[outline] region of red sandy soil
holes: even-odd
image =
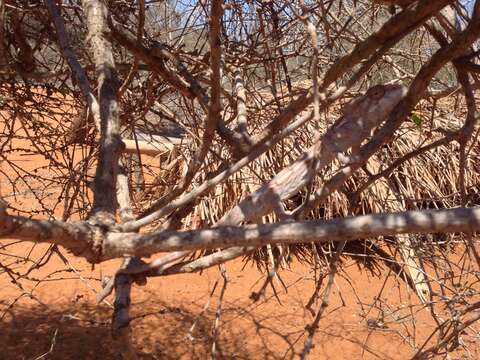
[[[23,293],[17,285],[12,283],[4,272],[0,277],[0,303],[2,316],[0,329],[1,359],[34,359],[53,348],[47,359],[115,359],[109,329],[111,310],[107,304],[96,305],[93,289],[100,290],[99,281],[84,278],[112,274],[119,261],[97,265],[92,272],[90,264],[68,257],[77,272],[62,272],[47,276],[57,270],[69,268],[54,254],[48,265],[31,272],[29,276],[36,279],[66,278],[62,280],[37,283],[33,281],[22,281],[22,286],[34,299],[24,296],[11,306],[12,301]],[[272,288],[268,287],[265,296],[255,303],[249,297],[253,291],[258,291],[263,283],[263,275],[252,265],[236,261],[226,266],[229,279],[222,307],[218,346],[219,358],[232,359],[291,359],[302,350],[306,325],[312,321],[312,316],[305,306],[314,288],[314,283],[309,268],[298,264],[280,274],[287,290],[277,281],[273,281],[278,293],[278,300],[274,295]],[[223,281],[217,268],[200,274],[178,275],[169,277],[150,279],[145,287],[135,286],[132,295],[132,324],[135,349],[143,359],[201,359],[209,357],[216,309]],[[379,311],[371,306],[383,285],[382,281],[361,270],[353,262],[347,271],[348,280],[338,278],[325,316],[315,337],[311,359],[406,359],[413,355],[412,349],[397,332],[402,327],[388,322],[394,320],[387,316],[385,329],[368,329],[367,319],[378,319]],[[397,288],[390,280],[382,293],[383,301],[387,300],[392,308],[404,303],[409,304],[416,297],[404,288]],[[431,329],[420,322],[428,317],[419,315],[415,337],[419,342]],[[27,254],[32,248],[31,244],[14,244],[16,254]],[[38,259],[45,251],[47,246],[35,246],[32,255]],[[217,280],[219,282],[206,312],[201,313]],[[409,315],[411,309],[402,309],[396,316]],[[1,263],[8,263],[4,257]],[[355,291],[349,283],[355,284]]]
[[[119,260],[97,265],[94,270],[86,262],[67,255],[70,264],[65,265],[58,255],[54,254],[47,265],[28,274],[31,279],[46,280],[41,282],[24,280],[15,285],[4,271],[0,276],[0,359],[36,359],[47,352],[46,359],[116,359],[109,328],[111,309],[108,304],[95,304],[95,291],[100,290],[100,277],[113,273],[119,264]],[[414,353],[412,344],[421,344],[434,328],[427,309],[422,309],[412,291],[403,285],[398,286],[391,278],[384,283],[386,270],[380,270],[380,277],[360,269],[352,260],[346,260],[345,273],[337,278],[328,308],[315,335],[310,359],[409,359]],[[289,269],[280,273],[286,288],[274,279],[278,299],[270,286],[260,300],[255,302],[249,297],[261,288],[264,277],[253,264],[238,260],[227,264],[228,282],[222,304],[217,346],[219,359],[286,359],[297,358],[303,347],[305,328],[314,319],[305,306],[314,289],[313,275],[309,267],[296,263]],[[135,350],[141,359],[202,359],[210,357],[215,316],[223,283],[219,270],[215,268],[199,274],[179,275],[150,279],[145,287],[135,286],[132,294],[131,321]],[[36,259],[40,259],[49,246],[20,243],[1,250]],[[466,344],[472,352],[470,359],[479,358],[478,344]],[[13,263],[14,258],[1,255],[0,262],[4,265]],[[384,327],[374,328],[367,325],[376,320],[383,320]],[[218,280],[216,289],[206,311],[202,311],[209,300],[211,291]],[[23,272],[27,267],[11,265],[15,271]],[[412,315],[417,319],[412,327]]]

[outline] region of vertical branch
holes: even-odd
[[[459,172],[460,170],[459,178],[461,197],[461,206],[467,206],[467,195],[466,190],[465,177],[467,154],[466,146],[471,141],[477,120],[476,115],[476,102],[473,90],[470,81],[468,73],[464,70],[458,62],[454,62],[458,73],[458,79],[463,89],[467,107],[467,114],[465,123],[460,132],[458,140],[460,148],[460,165]]]
[[[313,338],[315,333],[318,328],[318,325],[326,308],[328,307],[329,303],[329,298],[336,274],[337,274],[338,262],[343,252],[343,250],[346,244],[346,241],[341,241],[338,246],[337,250],[331,260],[330,265],[330,270],[329,275],[328,282],[324,291],[321,304],[316,316],[312,323],[307,327],[308,336],[305,340],[303,350],[300,356],[302,360],[306,359],[313,346]]]
[[[126,78],[123,83],[119,89],[118,94],[118,98],[121,98],[126,90],[133,79],[136,72],[137,72],[139,60],[135,55],[133,63]],[[139,44],[142,42],[145,20],[145,0],[139,0],[139,13],[138,20],[137,35],[136,39]]]
[[[268,3],[271,12],[272,22],[274,43],[275,45],[275,49],[278,53],[280,57],[281,66],[285,75],[285,79],[287,86],[287,88],[290,94],[292,93],[292,86],[287,64],[285,60],[285,56],[283,51],[283,47],[281,43],[281,37],[282,35],[280,31],[279,20],[278,12],[275,9],[273,0]]]
[[[318,46],[317,31],[313,23],[307,20],[307,30],[311,39],[312,44],[313,54],[311,69],[311,73],[313,85],[314,107],[314,121],[317,123],[320,119],[320,104],[318,82]]]
[[[223,279],[223,283],[221,291],[219,297],[216,311],[215,316],[213,335],[212,334],[213,339],[211,351],[211,360],[217,359],[218,341],[220,325],[221,320],[222,306],[226,289],[229,281],[225,267],[222,263],[219,267],[220,269],[221,275]]]
[[[276,75],[275,65],[272,60],[268,60],[264,62],[265,73],[266,79],[270,78],[270,88],[272,92],[272,96],[273,96],[277,104],[278,108],[280,108],[280,105],[277,94]],[[265,7],[262,3],[262,8],[257,10],[258,12],[259,24],[260,28],[260,32],[263,38],[268,39],[268,36],[265,29],[264,19],[264,15]],[[267,58],[272,59],[273,58],[272,54],[272,50],[271,50],[267,40],[263,42]]]
[[[4,44],[4,27],[6,17],[5,16],[5,0],[0,0],[0,74],[2,73],[6,73],[7,69],[8,63],[6,55],[6,50]]]
[[[24,73],[33,72],[35,69],[35,59],[33,54],[34,52],[31,46],[27,40],[24,30],[22,26],[22,20],[19,16],[18,11],[13,11],[10,16],[14,37],[15,46],[16,46],[18,50],[17,61],[18,70]]]
[[[220,37],[221,21],[223,14],[223,0],[212,0],[212,4],[210,18],[210,32],[209,36],[210,48],[210,63],[212,72],[211,75],[211,96],[207,122],[205,132],[203,136],[203,143],[207,139],[212,139],[216,126],[221,114],[221,41]]]
[[[113,336],[118,345],[118,352],[124,357],[128,359],[135,359],[136,355],[131,340],[131,332],[129,311],[131,302],[131,290],[134,279],[134,275],[120,273],[122,270],[126,270],[133,266],[139,266],[143,264],[141,259],[133,257],[125,257],[123,262],[119,270],[112,280],[115,293],[114,308],[111,327]],[[119,208],[119,214],[122,222],[130,221],[134,219],[134,215],[131,206],[130,192],[128,183],[127,162],[123,157],[119,159],[117,178],[117,197]],[[147,282],[142,277],[142,281],[136,281],[143,285]]]
[[[119,156],[122,144],[119,133],[119,121],[117,99],[116,101],[118,83],[115,72],[115,66],[112,45],[106,36],[109,30],[107,22],[108,9],[104,2],[97,0],[85,0],[83,4],[87,22],[88,32],[88,42],[90,43],[98,79],[98,95],[100,110],[101,131],[100,148],[94,183],[94,206],[91,214],[98,220],[112,224],[114,220],[114,214],[116,207],[116,176]]]
[[[459,171],[459,178],[461,198],[461,205],[466,207],[467,203],[466,178],[467,158],[466,146],[471,141],[477,120],[476,112],[476,103],[474,94],[468,74],[458,63],[454,62],[458,72],[458,78],[463,88],[467,106],[467,115],[464,127],[460,130],[460,135],[458,140],[460,148]],[[478,267],[480,267],[480,256],[475,247],[473,242],[472,233],[468,233],[466,236],[468,247],[475,259]]]
[[[77,83],[78,84],[88,106],[94,120],[96,126],[100,131],[100,112],[97,100],[93,94],[87,75],[85,71],[79,62],[74,52],[71,48],[64,21],[61,15],[60,10],[54,0],[45,0],[45,4],[51,16],[55,29],[61,53],[67,62]],[[75,135],[81,126],[81,120],[84,116],[79,116],[76,123],[75,121],[71,128],[72,137],[75,137]]]
[[[200,168],[210,148],[213,141],[216,129],[221,122],[221,94],[222,90],[221,85],[221,41],[220,37],[221,23],[223,12],[223,0],[212,0],[212,4],[209,25],[210,23],[210,31],[209,35],[210,47],[211,83],[211,95],[209,101],[208,114],[205,120],[203,136],[200,145],[189,164],[185,175],[181,181],[172,191],[155,203],[152,209],[160,209],[168,204],[185,191]]]
[[[131,301],[130,296],[132,284],[132,276],[125,274],[119,274],[115,276],[114,282],[115,292],[114,309],[112,317],[112,335],[118,346],[116,350],[124,359],[137,359],[131,340],[131,329],[129,325],[130,320],[129,311]],[[133,264],[138,264],[137,259],[128,257],[124,261],[120,270],[127,269]]]
[[[252,142],[250,137],[248,133],[247,112],[246,101],[246,95],[242,73],[240,68],[236,68],[234,72],[234,85],[235,91],[237,98],[237,113],[236,120],[238,125],[237,126],[238,133],[234,134],[242,139],[246,143],[251,144]]]

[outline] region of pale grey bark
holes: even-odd
[[[413,211],[385,214],[367,215],[348,218],[269,224],[248,225],[237,227],[222,227],[205,230],[162,232],[143,235],[134,233],[109,233],[103,244],[103,253],[107,258],[127,254],[138,256],[145,256],[158,252],[168,251],[225,248],[234,246],[245,247],[258,247],[270,244],[286,243],[285,244],[351,240],[381,236],[411,233],[465,232],[470,233],[480,231],[480,208],[458,208],[454,209],[429,211]]]
[[[88,42],[90,43],[98,79],[98,98],[100,109],[101,132],[100,149],[94,184],[94,207],[92,211],[96,221],[110,225],[114,223],[114,214],[117,206],[116,195],[116,178],[118,159],[123,145],[119,133],[119,119],[117,99],[118,81],[115,70],[115,65],[111,41],[107,37],[109,30],[107,23],[108,9],[105,3],[99,0],[85,0],[83,4],[88,30]]]
[[[210,249],[226,247],[258,247],[268,244],[287,243],[285,244],[351,240],[381,236],[412,233],[462,232],[473,233],[480,231],[480,208],[458,208],[445,210],[414,211],[386,214],[368,215],[339,219],[238,226],[226,226],[204,230],[178,231],[165,231],[149,234],[111,232],[106,234],[95,232],[91,225],[85,222],[69,223],[33,220],[5,215],[0,216],[0,238],[14,238],[41,243],[49,243],[61,245],[74,252],[77,256],[84,257],[93,262],[99,262],[127,255],[142,257],[165,251]]]

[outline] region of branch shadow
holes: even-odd
[[[11,309],[0,323],[0,360],[37,359],[43,355],[42,359],[119,359],[119,355],[115,350],[115,343],[112,339],[110,329],[111,310],[105,306],[83,302],[71,304],[66,303],[49,305],[50,307],[18,305]],[[210,311],[204,314],[181,307],[167,306],[157,299],[154,303],[150,301],[135,304],[132,308],[132,319],[133,347],[140,359],[204,359],[210,357],[213,340],[214,313]],[[251,346],[252,338],[247,337],[240,331],[231,329],[235,324],[226,322],[216,343],[217,359],[277,359],[286,358],[272,344],[260,338],[255,339],[258,345]],[[258,327],[262,320],[256,320]],[[196,326],[191,331],[192,323]]]

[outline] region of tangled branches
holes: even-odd
[[[8,204],[0,209],[0,237],[55,244],[50,251],[60,252],[57,244],[94,263],[128,255],[123,265],[98,297],[103,299],[115,288],[114,329],[128,329],[128,309],[131,283],[144,283],[146,277],[197,271],[246,255],[275,272],[293,257],[330,269],[330,278],[322,296],[325,304],[343,253],[358,257],[353,244],[362,243],[381,259],[372,261],[402,274],[438,323],[438,342],[415,347],[420,357],[452,348],[460,333],[479,319],[466,316],[478,307],[478,294],[462,301],[463,309],[447,310],[450,320],[439,320],[438,308],[461,295],[441,281],[438,268],[452,264],[449,248],[462,248],[471,258],[473,270],[456,269],[464,276],[478,277],[480,262],[474,238],[480,227],[479,203],[478,126],[476,110],[479,66],[476,42],[480,34],[480,1],[464,3],[452,0],[422,1],[220,1],[99,1],[30,1],[2,0],[0,13],[3,21],[0,31],[1,121],[0,130],[1,194]],[[323,310],[323,304],[309,330],[302,357],[307,355]],[[162,251],[175,251],[146,264],[140,258]],[[31,163],[22,164],[21,155],[27,156]],[[316,298],[323,282],[318,278]],[[458,311],[469,319],[459,321]]]

